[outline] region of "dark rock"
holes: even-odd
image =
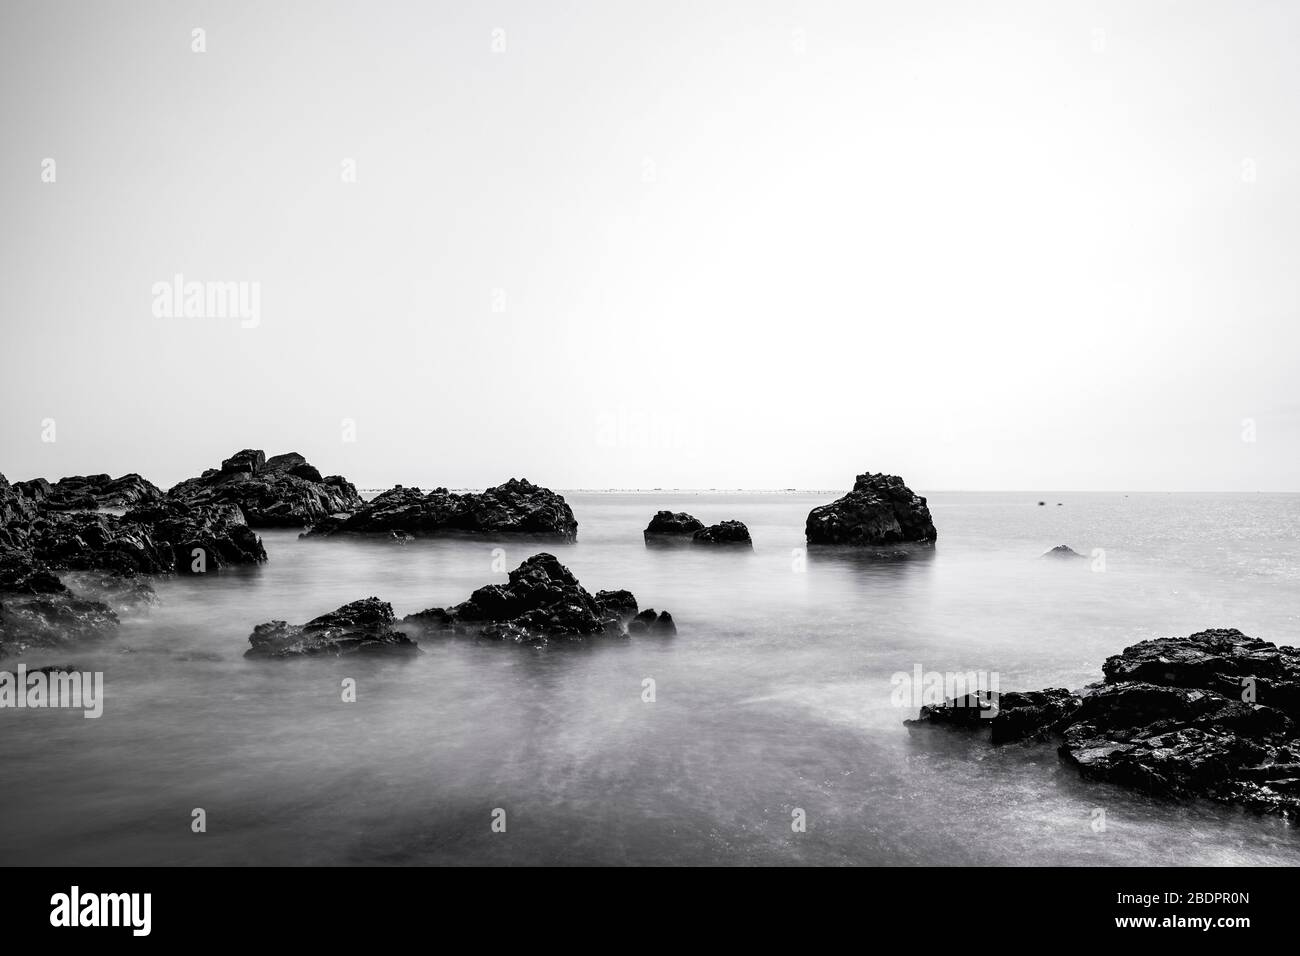
[[[442,487],[426,493],[417,488],[394,487],[354,510],[348,508],[352,513],[340,522],[332,518],[312,529],[308,536],[401,532],[416,537],[454,533],[528,536],[570,542],[576,540],[577,524],[571,509],[562,496],[528,481],[513,478],[481,493],[456,494]]]
[[[1071,559],[1084,558],[1085,556],[1076,552],[1066,545],[1059,545],[1039,556],[1043,558],[1060,559]]]
[[[391,605],[373,596],[346,605],[301,625],[290,625],[282,621],[273,621],[256,626],[249,638],[251,647],[244,653],[247,658],[286,658],[306,656],[343,656],[355,654],[405,655],[418,652],[418,645],[394,627],[394,616]]]
[[[170,559],[167,569],[184,574],[209,572],[233,565],[261,563],[268,559],[261,540],[245,522],[243,512],[233,504],[193,504],[170,499],[165,499],[128,512],[123,520],[148,530],[160,547],[165,549]]]
[[[28,552],[23,552],[0,549],[0,595],[32,595],[61,593],[68,590],[59,578],[44,563],[37,560]]]
[[[670,613],[666,611],[658,613],[653,609],[646,609],[638,614],[627,624],[628,634],[675,635],[677,632],[675,623]]]
[[[616,617],[625,623],[638,615],[638,606],[635,596],[628,590],[602,590],[595,593],[594,598],[595,603],[601,612]]]
[[[0,656],[23,653],[29,649],[62,647],[86,640],[99,640],[115,636],[118,625],[117,615],[104,603],[85,600],[66,592],[25,598],[7,599],[0,605]]]
[[[925,498],[914,494],[899,477],[881,474],[864,474],[857,477],[853,490],[834,502],[811,509],[806,524],[806,537],[809,544],[870,546],[906,542],[935,542],[937,535]]]
[[[1051,688],[1035,692],[1009,692],[998,695],[998,712],[991,725],[992,742],[996,744],[1028,739],[1045,740],[1060,733],[1073,717],[1080,705],[1080,697],[1063,688]]]
[[[997,698],[988,691],[980,691],[965,696],[952,698],[941,705],[922,705],[917,719],[904,721],[908,726],[939,725],[967,729],[978,729],[991,725],[998,713]]]
[[[1300,819],[1300,719],[1300,650],[1251,638],[1234,629],[1215,629],[1183,637],[1143,641],[1106,660],[1103,681],[1075,695],[1061,689],[1022,694],[1002,693],[996,718],[991,721],[993,743],[1060,735],[1059,754],[1085,776],[1167,797],[1199,797]],[[921,720],[944,723],[924,709]]]
[[[267,459],[261,450],[245,449],[222,462],[220,469],[209,469],[200,476],[179,483],[167,492],[168,499],[191,505],[233,505],[239,508],[249,527],[307,527],[340,512],[353,512],[364,504],[354,486],[340,475],[324,477],[298,453],[288,453]]]
[[[50,487],[44,507],[54,510],[95,510],[103,508],[127,508],[162,497],[161,490],[137,474],[131,473],[115,479],[106,474],[64,477]]]
[[[747,527],[742,522],[730,519],[695,532],[692,538],[693,544],[736,546],[752,549],[752,541]]]
[[[653,517],[643,533],[644,540],[648,546],[688,544],[696,532],[704,530],[704,524],[694,517],[684,512],[673,512],[666,510],[660,510]]]
[[[403,625],[430,634],[461,635],[533,645],[625,635],[624,621],[636,612],[636,598],[628,591],[602,591],[593,596],[553,554],[539,553],[527,559],[509,574],[508,582],[480,587],[464,602],[450,609],[429,609],[403,618]],[[673,626],[671,615],[657,615],[654,619],[667,618],[661,629]]]

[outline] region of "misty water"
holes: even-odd
[[[550,547],[590,590],[630,588],[643,606],[672,610],[679,634],[540,648],[427,638],[414,660],[244,660],[250,629],[271,618],[299,622],[369,594],[391,601],[397,614],[456,603],[505,574],[493,570],[496,547],[510,569],[539,548],[511,540],[300,540],[293,531],[264,531],[265,566],[155,582],[160,604],[124,621],[118,641],[27,663],[69,663],[106,672],[105,715],[96,721],[70,711],[8,711],[3,715],[0,859],[7,863],[110,864],[1300,864],[1300,828],[1207,803],[1173,804],[1079,778],[1048,745],[994,747],[972,736],[903,726],[916,709],[895,706],[891,674],[914,671],[996,671],[1002,690],[1081,686],[1098,679],[1104,658],[1139,640],[1229,625],[1274,643],[1300,644],[1300,495],[937,493],[929,497],[940,538],[932,556],[878,563],[841,553],[800,555],[807,511],[836,493],[590,493],[566,493],[579,521],[579,543]],[[755,552],[646,549],[640,531],[658,508],[689,511],[708,523],[735,518],[750,525]],[[1052,562],[1038,556],[1059,543],[1103,560]],[[191,833],[192,809],[206,810],[207,833]],[[342,702],[341,681],[357,680],[357,702]],[[506,833],[492,832],[494,809],[505,809]],[[807,832],[792,832],[794,809],[805,811]],[[645,679],[654,680],[655,701],[642,700]]]

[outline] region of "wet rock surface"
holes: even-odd
[[[131,473],[115,479],[106,474],[66,477],[49,486],[43,503],[45,507],[55,510],[95,510],[103,508],[126,508],[162,497],[161,490],[138,474]]]
[[[809,513],[806,524],[806,538],[809,544],[871,546],[910,542],[935,542],[937,535],[925,498],[914,494],[898,476],[868,473],[857,476],[853,490],[834,502],[816,507]]]
[[[369,597],[343,606],[301,625],[290,625],[283,621],[272,621],[256,626],[249,638],[250,648],[244,653],[248,658],[280,659],[321,656],[380,655],[403,656],[418,653],[418,645],[395,627],[395,619],[391,605],[375,597]]]
[[[531,556],[510,573],[507,583],[484,586],[474,591],[466,601],[449,609],[433,608],[407,616],[401,623],[427,634],[459,635],[533,645],[623,636],[629,633],[649,631],[648,627],[632,626],[652,619],[658,626],[652,633],[676,633],[671,614],[639,611],[635,597],[627,590],[588,592],[571,572],[553,554],[541,553]]]
[[[334,514],[354,511],[365,504],[352,484],[339,475],[325,477],[300,454],[293,452],[267,458],[262,450],[245,449],[223,461],[219,469],[210,469],[169,489],[166,496],[169,500],[193,506],[233,505],[239,508],[249,527],[308,527]]]
[[[455,493],[441,487],[425,493],[418,488],[394,487],[354,510],[345,515],[337,514],[317,523],[307,536],[318,537],[339,534],[399,534],[415,537],[453,533],[473,534],[518,535],[568,542],[576,540],[577,522],[570,507],[561,495],[523,479],[513,479],[479,493]]]
[[[1033,739],[1058,739],[1060,756],[1085,776],[1168,798],[1205,798],[1297,820],[1300,808],[1300,649],[1252,638],[1235,629],[1214,629],[1183,637],[1143,641],[1106,660],[1103,681],[1075,693],[1058,688],[1026,693],[1002,693],[997,700],[954,698],[941,707],[923,708],[920,717],[908,725],[939,724],[988,727],[994,744]]]

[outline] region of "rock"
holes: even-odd
[[[346,605],[301,625],[290,625],[278,620],[256,626],[249,638],[251,647],[244,654],[251,658],[286,658],[308,656],[347,656],[355,654],[374,655],[407,655],[418,652],[418,645],[394,627],[394,616],[391,605],[373,596]]]
[[[312,537],[339,534],[363,534],[400,532],[416,537],[453,533],[527,536],[569,542],[576,540],[577,524],[571,509],[562,496],[528,481],[513,478],[481,493],[456,494],[442,487],[426,493],[417,488],[395,487],[357,508],[345,519],[322,522],[308,534]]]
[[[625,623],[638,615],[638,605],[635,597],[629,590],[600,590],[594,596],[594,601],[600,612],[616,617]]]
[[[646,609],[634,617],[627,625],[629,634],[675,635],[677,632],[675,623],[670,613],[666,611],[656,614],[655,609]]]
[[[162,491],[135,472],[114,479],[106,474],[64,477],[50,487],[44,506],[54,510],[97,510],[103,508],[127,508],[161,497]]]
[[[324,477],[298,453],[288,453],[267,459],[261,450],[245,449],[223,461],[220,469],[209,469],[200,476],[179,483],[167,492],[167,499],[193,505],[234,505],[240,509],[245,523],[252,527],[309,527],[334,514],[358,510],[364,503],[353,485],[340,475]]]
[[[753,546],[748,529],[742,522],[730,519],[695,532],[692,538],[693,543],[699,545],[719,545],[744,547],[752,550]]]
[[[0,657],[23,653],[30,649],[62,647],[86,640],[99,640],[115,636],[118,625],[117,615],[105,604],[76,597],[70,593],[64,592],[24,598],[6,599],[0,605]]]
[[[124,521],[147,529],[161,548],[165,549],[170,559],[168,569],[183,574],[204,573],[234,565],[262,563],[268,559],[260,539],[245,522],[242,510],[233,504],[195,504],[165,499],[130,511],[124,517]]]
[[[653,517],[643,533],[643,537],[647,546],[655,546],[689,544],[694,534],[705,529],[704,523],[684,512],[673,512],[666,510],[660,510]]]
[[[1183,637],[1143,641],[1106,660],[1103,681],[1074,694],[1059,688],[1022,694],[1002,693],[996,717],[990,723],[993,743],[1060,736],[1060,756],[1084,776],[1171,798],[1199,797],[1296,819],[1300,814],[1300,650],[1249,637],[1234,629],[1214,629]],[[922,708],[922,721],[939,722],[934,716]]]
[[[1037,502],[1038,506],[1045,506],[1046,502],[1041,500]]]
[[[488,585],[475,590],[465,602],[448,609],[434,608],[404,617],[402,624],[425,633],[459,635],[533,645],[622,636],[632,628],[625,629],[624,622],[637,612],[636,598],[628,591],[601,591],[593,596],[553,554],[539,552],[510,572],[507,583]],[[672,626],[671,615],[654,615],[655,621],[668,617],[662,628]]]
[[[52,594],[66,592],[67,588],[61,581],[44,563],[37,560],[29,553],[9,550],[0,550],[0,595],[29,595]]]
[[[1067,559],[1084,558],[1085,556],[1078,553],[1066,545],[1059,545],[1039,556],[1043,558],[1060,559]]]
[[[881,474],[864,474],[857,477],[853,490],[834,502],[811,509],[806,524],[806,537],[809,544],[870,546],[906,542],[932,543],[938,538],[925,498],[914,494],[899,477]]]
[[[991,725],[998,712],[996,699],[989,691],[980,691],[965,696],[952,698],[941,705],[922,705],[917,719],[904,721],[907,726],[930,725],[936,724],[965,729],[979,729]]]

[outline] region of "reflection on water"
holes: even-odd
[[[11,772],[0,797],[0,857],[12,863],[1085,863],[1300,863],[1300,833],[1282,824],[1206,805],[1172,805],[1080,779],[1048,747],[1004,746],[903,727],[910,712],[891,705],[890,675],[903,670],[997,671],[1003,688],[1081,685],[1098,678],[1104,657],[1137,640],[1228,624],[1279,643],[1297,643],[1300,501],[1293,496],[1052,495],[1064,506],[1038,510],[1035,495],[932,495],[939,544],[904,561],[884,562],[835,549],[804,549],[806,511],[829,496],[793,494],[571,494],[580,525],[578,544],[551,547],[591,590],[626,587],[646,606],[673,611],[680,634],[540,649],[427,639],[414,661],[245,661],[251,626],[275,618],[298,622],[372,593],[393,603],[397,615],[458,602],[483,583],[503,580],[496,547],[511,569],[538,547],[511,541],[300,540],[291,532],[267,532],[265,567],[159,582],[160,605],[126,621],[117,644],[57,659],[107,672],[105,717],[97,721],[58,711],[4,711],[0,755]],[[747,522],[756,550],[648,549],[640,531],[658,508]],[[1106,566],[1036,559],[1062,542],[1086,554],[1104,549]],[[207,810],[208,833],[189,832],[195,807]],[[357,680],[357,703],[341,702],[343,678]],[[491,833],[492,810],[506,809],[507,833]],[[807,833],[790,830],[794,808],[807,812]],[[1098,806],[1107,812],[1104,833],[1091,826]],[[654,680],[654,703],[642,700],[645,680]]]

